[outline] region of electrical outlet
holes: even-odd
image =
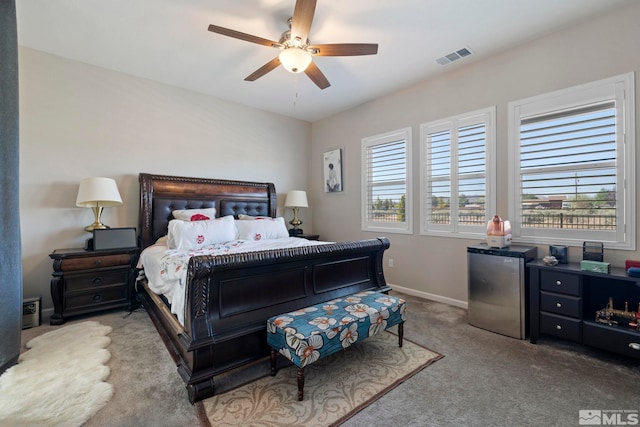
[[[394,266],[394,260],[391,258],[389,258],[388,263],[389,268],[393,268]]]

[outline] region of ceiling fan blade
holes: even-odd
[[[292,40],[299,37],[303,43],[306,43],[314,16],[316,5],[316,0],[297,0],[291,22],[291,38]]]
[[[321,56],[347,56],[370,55],[377,54],[378,48],[378,44],[348,43],[343,44],[322,44],[310,46],[308,49],[312,55]]]
[[[330,83],[313,61],[312,61],[304,71],[307,76],[321,89],[324,89],[330,86]]]
[[[254,81],[276,68],[280,65],[279,57],[276,57],[255,71],[244,79],[246,81]]]
[[[214,25],[209,25],[208,30],[215,33],[246,41],[258,44],[269,47],[283,48],[283,45],[277,42],[259,37],[237,31]]]

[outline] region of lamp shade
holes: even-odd
[[[115,181],[111,178],[97,177],[92,177],[81,180],[77,196],[76,205],[79,207],[109,207],[122,205],[122,200]]]
[[[304,207],[304,208],[308,207],[307,195],[305,191],[297,190],[288,191],[285,202],[285,207]]]
[[[312,58],[310,53],[305,50],[301,48],[295,47],[290,47],[281,51],[279,55],[279,59],[284,68],[288,71],[292,73],[300,73],[304,71],[308,66],[311,62]]]

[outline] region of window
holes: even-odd
[[[362,139],[362,231],[379,231],[412,234],[411,181],[411,127]]]
[[[489,108],[421,125],[421,234],[476,238],[485,235],[487,221],[496,213],[495,190],[495,107]]]
[[[510,103],[509,108],[510,170],[510,214],[513,238],[530,243],[551,244],[555,243],[581,245],[585,241],[600,241],[610,248],[635,250],[635,195],[633,189],[635,185],[635,126],[633,74],[628,74],[560,91]]]

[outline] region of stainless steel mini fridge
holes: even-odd
[[[525,340],[527,332],[528,290],[525,268],[526,263],[536,258],[538,249],[534,247],[513,246],[502,248],[491,248],[484,244],[467,247],[468,275],[468,320],[471,325],[504,335]]]

